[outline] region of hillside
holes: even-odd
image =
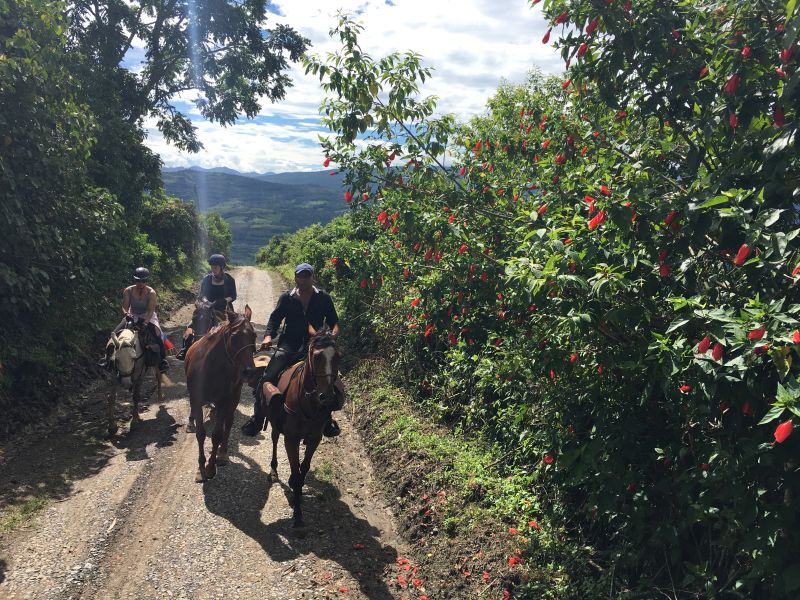
[[[165,188],[168,194],[193,202],[201,212],[216,211],[230,224],[233,236],[232,260],[239,264],[253,264],[255,252],[277,234],[291,232],[314,223],[325,223],[345,210],[341,192],[341,176],[330,177],[327,172],[315,173],[289,173],[256,175],[196,169],[171,170],[166,168],[162,174]]]

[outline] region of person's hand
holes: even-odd
[[[272,345],[272,338],[269,336],[265,336],[259,348],[259,351],[265,350],[269,349]]]

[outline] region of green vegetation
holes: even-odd
[[[184,4],[111,1],[70,3],[46,0],[0,0],[0,219],[5,233],[0,241],[0,315],[5,339],[0,349],[0,433],[5,433],[47,411],[68,390],[61,384],[78,381],[73,368],[80,363],[84,374],[91,359],[83,353],[95,333],[108,330],[118,316],[122,287],[129,282],[134,266],[148,266],[162,301],[197,270],[200,251],[197,242],[201,226],[193,205],[165,195],[161,189],[160,159],[144,146],[143,118],[156,116],[164,137],[190,152],[199,149],[192,123],[170,103],[174,95],[193,86],[201,89],[200,111],[210,119],[229,125],[241,115],[252,116],[259,110],[258,97],[280,99],[290,82],[283,72],[304,51],[307,41],[285,25],[273,30],[279,37],[268,40],[262,36],[266,8],[225,2],[204,6],[196,43],[189,43]],[[120,65],[135,38],[146,43],[145,68],[130,70]],[[211,241],[224,243],[230,231],[217,219],[209,232]],[[188,47],[196,48],[203,63],[191,74]],[[230,45],[225,53],[219,53],[219,45]]]
[[[9,532],[25,524],[48,505],[49,499],[46,495],[37,495],[25,501],[10,507],[6,510],[0,513],[0,532]]]
[[[329,242],[282,240],[285,252],[321,258],[314,264],[341,304],[345,323],[361,349],[390,357],[392,370],[420,387],[413,401],[457,432],[482,438],[500,460],[495,466],[502,475],[529,477],[534,518],[559,532],[559,543],[584,559],[555,563],[584,598],[598,590],[624,597],[794,597],[800,585],[796,556],[800,553],[796,417],[800,414],[800,322],[798,220],[795,198],[798,192],[797,113],[800,77],[795,45],[799,14],[794,1],[742,4],[667,2],[611,3],[588,0],[544,0],[554,27],[564,26],[563,57],[572,64],[563,80],[533,74],[525,85],[503,85],[489,102],[487,114],[461,125],[450,117],[434,118],[435,100],[418,97],[420,84],[431,75],[416,55],[391,55],[374,62],[358,47],[358,27],[344,17],[336,31],[343,49],[325,61],[309,56],[305,68],[318,75],[331,96],[322,108],[335,135],[323,144],[327,156],[346,172],[348,222],[333,222]],[[447,451],[427,436],[407,431],[418,425],[400,416],[383,445],[406,439],[440,457]],[[539,557],[549,546],[537,536],[531,538],[523,557]],[[533,580],[513,585],[518,596],[538,597]],[[442,167],[445,147],[452,167]],[[366,131],[368,144],[354,143]],[[459,530],[453,515],[447,529]]]

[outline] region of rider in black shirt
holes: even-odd
[[[339,332],[338,317],[331,296],[313,285],[313,269],[309,263],[300,263],[295,269],[295,288],[282,294],[269,318],[264,337],[260,349],[269,348],[278,332],[281,322],[285,323],[284,331],[280,336],[278,346],[255,390],[260,390],[262,383],[268,381],[275,384],[281,372],[292,364],[304,359],[309,337],[326,324],[330,327],[333,335],[337,336]],[[254,436],[263,428],[266,416],[259,413],[260,403],[256,402],[253,416],[241,429],[248,435]],[[329,437],[339,434],[338,425],[331,419],[324,433]]]
[[[237,296],[235,280],[230,274],[224,271],[227,262],[225,257],[220,254],[213,254],[208,259],[208,263],[211,267],[211,273],[207,274],[201,282],[200,295],[200,300],[212,302],[214,310],[224,312],[228,304],[233,302]],[[183,340],[183,347],[175,357],[179,360],[184,360],[186,353],[194,340],[194,334],[190,323],[185,330]]]

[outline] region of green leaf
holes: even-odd
[[[761,420],[757,425],[763,425],[775,420],[779,418],[783,413],[785,409],[783,406],[773,406],[768,412]]]

